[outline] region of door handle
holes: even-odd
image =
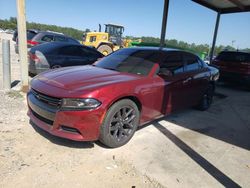
[[[182,84],[185,84],[192,80],[192,78],[190,77],[188,78],[182,82],[184,83]]]

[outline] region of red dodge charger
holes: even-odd
[[[93,65],[62,68],[42,73],[34,78],[31,83],[31,88],[27,95],[27,99],[29,108],[28,115],[33,123],[51,134],[73,140],[80,141],[90,141],[99,140],[106,145],[110,147],[118,147],[127,143],[131,138],[135,132],[138,126],[172,112],[187,107],[195,106],[201,110],[208,109],[212,101],[215,88],[215,82],[219,76],[218,70],[205,64],[200,58],[193,54],[175,49],[145,48],[132,48],[122,49],[98,61]]]

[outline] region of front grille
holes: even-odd
[[[37,118],[42,121],[49,125],[53,125],[53,121],[41,116],[35,112],[31,109],[32,114]]]
[[[40,101],[52,106],[59,107],[61,106],[62,100],[62,99],[54,97],[49,96],[39,92],[33,89],[31,89],[31,92],[36,98],[37,99]]]

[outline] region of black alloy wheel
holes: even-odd
[[[114,139],[116,139],[118,142],[125,139],[133,132],[134,124],[135,122],[133,121],[135,118],[136,117],[134,109],[128,106],[125,106],[117,111],[114,115],[110,124],[110,135],[112,135]]]
[[[204,111],[208,109],[211,105],[213,101],[214,91],[214,85],[210,84],[209,85],[205,93],[204,94],[200,103],[198,106],[198,109],[202,111]]]
[[[119,147],[125,144],[131,139],[135,132],[139,123],[139,116],[140,114],[137,105],[132,101],[128,99],[124,99],[119,101],[112,105],[108,111],[103,123],[100,129],[100,141],[107,146],[112,148]]]

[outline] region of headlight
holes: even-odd
[[[85,110],[94,109],[101,105],[101,101],[100,103],[98,100],[90,98],[84,99],[77,99],[65,98],[67,99],[63,99],[62,104],[62,109],[75,110]]]

